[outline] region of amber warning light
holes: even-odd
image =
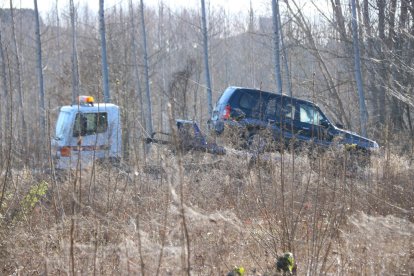
[[[78,99],[79,104],[82,105],[89,105],[93,106],[94,100],[95,99],[91,96],[79,96]]]

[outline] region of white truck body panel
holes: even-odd
[[[61,107],[58,119],[56,125],[56,131],[55,136],[52,140],[52,147],[54,154],[55,167],[61,169],[77,169],[79,164],[81,168],[90,165],[92,161],[106,158],[117,159],[121,158],[121,130],[119,118],[119,107],[113,104],[105,103],[90,105],[79,105],[65,106]]]

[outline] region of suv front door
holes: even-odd
[[[296,116],[296,102],[292,99],[274,95],[268,99],[265,111],[264,118],[265,121],[271,129],[273,137],[277,144],[287,146],[294,137],[295,129],[294,120]]]
[[[327,127],[323,125],[323,121],[327,120],[323,113],[315,106],[309,103],[305,102],[298,102],[297,106],[298,112],[298,117],[295,123],[297,131],[298,139],[308,141],[312,141],[318,144],[325,145],[329,144],[332,138],[328,131]]]

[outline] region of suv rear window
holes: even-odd
[[[245,113],[247,117],[250,117],[255,119],[259,119],[263,116],[266,105],[267,94],[259,91],[249,90],[240,90],[239,104],[238,105],[241,110]]]

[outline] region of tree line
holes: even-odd
[[[388,132],[398,133],[407,144],[414,135],[412,120],[413,112],[414,0],[355,0],[349,1],[331,0],[329,9],[322,9],[317,2],[267,1],[268,16],[258,16],[253,8],[238,14],[200,2],[200,8],[183,8],[178,10],[161,3],[156,7],[147,7],[144,0],[106,7],[101,0],[99,13],[95,14],[86,6],[76,6],[70,0],[66,9],[57,6],[42,18],[38,17],[38,10],[7,8],[0,9],[0,62],[1,86],[0,134],[2,158],[5,149],[13,144],[17,156],[29,163],[39,155],[37,145],[47,146],[47,140],[53,133],[53,123],[58,106],[75,102],[76,95],[92,95],[99,101],[111,101],[123,107],[124,147],[155,130],[168,130],[168,103],[172,103],[174,117],[198,120],[204,128],[210,114],[212,105],[228,85],[255,87],[277,93],[282,92],[317,102],[334,120],[357,132],[365,132],[381,142],[386,141]],[[309,6],[319,11],[317,15],[309,13]],[[355,58],[357,46],[359,59]]]

